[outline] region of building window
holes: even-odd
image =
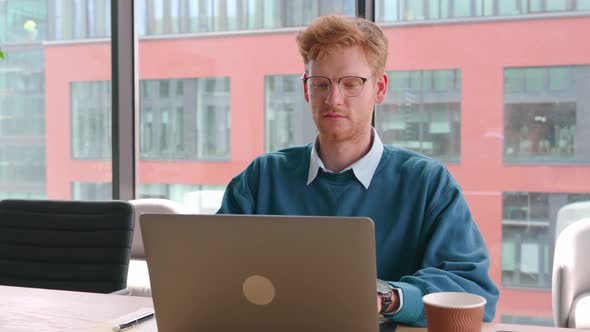
[[[38,46],[28,47],[14,46],[2,49],[9,54],[4,60],[0,60],[0,198],[13,198],[18,197],[41,198],[46,196],[46,181],[47,177],[46,166],[45,121],[45,90],[44,57],[42,49]],[[0,12],[3,4],[0,2]]]
[[[206,78],[200,79],[146,80],[140,82],[140,159],[177,160],[229,160],[229,78]],[[93,82],[71,82],[72,132],[72,153],[74,159],[109,159],[111,155],[111,87],[109,81],[97,81]]]
[[[50,32],[50,39],[55,40],[90,39],[91,38],[106,38],[110,37],[110,23],[111,0],[48,0],[49,12],[51,17],[49,30]]]
[[[42,49],[35,46],[35,50],[4,49],[9,55],[2,63],[2,70],[0,74],[0,137],[44,137],[45,133],[45,77],[43,65],[45,60]]]
[[[435,70],[431,71],[397,71],[389,72],[390,84],[388,94],[384,103],[376,107],[376,126],[383,143],[413,150],[446,162],[458,162],[460,158],[460,126],[461,78],[459,70]]]
[[[229,78],[221,78],[150,80],[143,80],[140,84],[140,157],[144,159],[171,160],[229,160],[230,148],[229,140],[230,130]]]
[[[21,199],[40,200],[47,199],[47,195],[45,193],[29,192],[0,192],[0,200],[9,199]]]
[[[503,211],[502,232],[502,283],[503,287],[550,289],[551,285],[552,257],[555,236],[556,220],[558,210],[565,205],[571,203],[590,200],[590,194],[546,193],[506,192],[503,196],[502,213]]]
[[[506,324],[532,325],[535,326],[554,326],[553,317],[541,317],[523,316],[505,315],[501,315],[501,323]]]
[[[111,85],[110,81],[93,81],[91,82],[73,82],[70,84],[71,108],[72,120],[71,127],[72,157],[75,159],[111,159]]]
[[[523,13],[522,6],[522,1],[518,0],[505,0],[501,1],[498,1],[494,4],[496,8],[495,8],[494,12],[498,15],[503,16],[515,15],[519,15]]]
[[[221,205],[225,187],[221,186],[198,185],[182,184],[140,184],[138,198],[160,198],[169,199],[180,203],[187,207],[191,213],[200,214],[215,214]]]
[[[47,5],[46,0],[4,0],[0,2],[0,42],[5,43],[19,43],[45,40],[47,32]]]
[[[40,138],[28,139],[15,137],[7,140],[10,143],[0,146],[0,192],[8,193],[21,192],[27,192],[32,195],[45,195],[46,179],[46,160],[44,139]]]
[[[541,13],[564,12],[582,11],[590,9],[590,5],[584,0],[485,0],[376,0],[376,19],[378,23],[409,21],[432,20],[455,18],[463,18],[487,16],[506,16],[523,15]]]
[[[567,67],[551,67],[507,68],[504,73],[504,161],[508,163],[590,163],[590,146],[586,142],[590,141],[590,118],[586,114],[590,108],[590,101],[587,97],[587,92],[590,87],[590,66],[571,66]]]
[[[292,146],[306,144],[312,142],[317,132],[310,113],[308,105],[304,99],[303,90],[303,86],[299,75],[274,75],[265,77],[265,152],[275,151]]]
[[[270,29],[303,26],[310,22],[314,17],[330,14],[354,15],[356,3],[352,0],[318,0],[282,1],[250,0],[139,0],[139,29],[140,35],[158,35],[167,34],[221,32],[228,31]]]
[[[112,184],[104,182],[72,182],[71,186],[72,190],[72,200],[108,200],[112,199]]]

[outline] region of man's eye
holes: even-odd
[[[359,84],[354,82],[352,83],[345,83],[344,86],[345,89],[354,89],[359,87]]]

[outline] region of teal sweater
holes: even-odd
[[[378,278],[389,282],[403,292],[403,305],[400,311],[391,318],[395,321],[407,324],[423,326],[425,321],[422,296],[430,292],[453,291],[476,293],[487,299],[484,320],[489,322],[493,319],[499,291],[488,276],[489,258],[486,246],[478,229],[472,218],[459,186],[442,164],[420,154],[386,145],[368,190],[356,179],[352,170],[336,174],[319,171],[316,179],[306,186],[310,162],[311,145],[283,150],[258,157],[241,173],[228,184],[219,213],[237,214],[344,216],[362,216],[371,218],[375,225],[376,252]]]

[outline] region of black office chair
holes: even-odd
[[[40,200],[9,200],[0,201],[0,284],[4,285],[92,292],[99,293],[109,293],[125,289],[134,226],[133,209],[132,205],[123,201],[62,201]]]

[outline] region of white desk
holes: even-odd
[[[145,307],[153,308],[152,298],[116,295],[61,291],[27,288],[0,286],[0,332],[53,332],[57,331],[76,332],[80,331],[101,332],[111,332],[113,320]],[[484,324],[483,332],[494,332],[501,330],[519,332],[570,332],[583,330],[533,326],[500,324]],[[126,331],[130,332],[157,332],[155,318]],[[412,328],[399,325],[395,332],[425,332],[426,328]]]
[[[100,332],[98,331],[112,332],[110,321],[144,307],[153,307],[151,298],[78,292],[61,291],[40,289],[0,286],[0,332],[41,332],[68,331],[72,332],[85,331]],[[156,331],[154,319],[150,322],[142,325],[152,325],[151,331]],[[145,326],[140,329],[131,329],[127,331],[138,331],[145,330]]]

